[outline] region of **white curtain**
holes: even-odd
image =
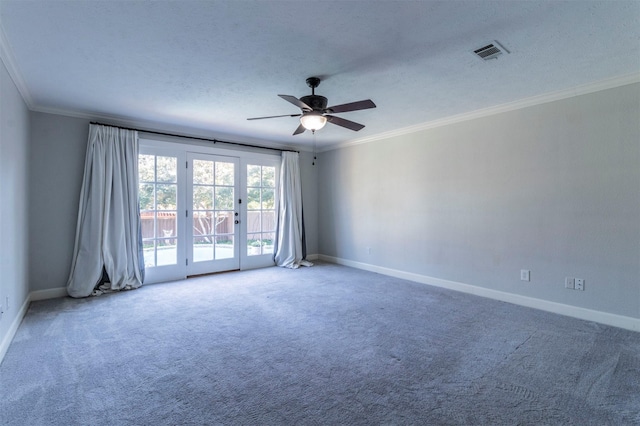
[[[302,195],[299,162],[299,154],[295,152],[283,152],[280,173],[280,179],[278,213],[274,258],[276,265],[294,269],[300,266],[313,266],[311,262],[305,261],[306,253],[302,204]]]
[[[100,294],[104,292],[136,288],[142,285],[144,278],[144,266],[140,228],[140,217],[138,199],[138,132],[107,126],[90,124],[84,174],[80,197],[75,243],[71,270],[67,286],[68,294],[73,297],[83,297]]]

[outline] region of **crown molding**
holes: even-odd
[[[350,140],[315,150],[310,147],[296,144],[295,150],[310,152],[324,152],[401,136],[440,127],[543,104],[631,84],[640,83],[640,72],[630,74],[590,83],[559,91],[535,96],[512,102],[442,118],[411,126],[362,138]],[[8,41],[1,22],[0,23],[0,60],[4,65],[27,106],[30,111],[94,120],[114,121],[132,127],[140,126],[142,122],[133,120],[129,118],[96,113],[72,111],[59,108],[42,107],[35,104],[32,96],[15,61],[15,57]],[[181,128],[179,131],[186,132],[195,136],[209,137],[210,131],[202,129],[195,132],[193,128],[187,129]],[[178,131],[174,126],[164,126],[154,121],[152,128],[159,128],[164,131]],[[290,146],[275,142],[278,149],[294,149]],[[239,142],[256,143],[253,137],[251,141],[238,140]]]
[[[192,137],[210,139],[218,139],[222,141],[228,141],[241,144],[249,144],[258,146],[262,146],[267,149],[293,150],[298,151],[307,151],[297,146],[293,146],[280,143],[273,141],[269,141],[253,138],[249,138],[236,135],[217,132],[209,129],[185,126],[173,125],[149,120],[133,119],[129,117],[93,112],[70,110],[61,108],[39,107],[31,108],[31,112],[59,115],[68,117],[100,122],[108,125],[124,127],[137,129],[141,133],[146,133],[160,132],[173,133],[172,137],[179,138],[188,138]]]
[[[328,147],[318,152],[324,152],[372,142],[410,134],[426,130],[458,123],[525,108],[570,98],[636,83],[640,83],[640,73],[634,73],[574,87],[569,89],[535,96],[516,101],[435,120],[363,138],[348,141]]]
[[[1,22],[0,23],[0,59],[6,68],[9,75],[28,108],[31,110],[34,106],[33,99],[29,90],[15,61],[15,57],[8,41]]]

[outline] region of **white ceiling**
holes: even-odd
[[[310,132],[292,137],[298,118],[246,121],[248,117],[298,113],[299,109],[276,96],[281,93],[300,97],[311,93],[304,80],[310,76],[320,76],[323,80],[316,93],[328,97],[330,105],[371,98],[378,108],[339,115],[367,126],[358,133],[330,124],[316,134],[318,147],[326,147],[536,96],[640,72],[640,1],[237,1],[200,1],[0,0],[0,34],[5,62],[32,110],[116,120],[125,123],[145,123],[147,129],[172,130],[230,140],[307,148],[314,142]],[[482,61],[471,52],[495,39],[511,52],[491,61]]]

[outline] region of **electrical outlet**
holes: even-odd
[[[570,277],[566,277],[565,280],[565,288],[568,289],[575,289],[575,278]]]
[[[584,291],[584,279],[575,278],[575,289],[577,290]]]
[[[370,255],[371,253],[371,247],[367,247],[367,254]]]
[[[521,278],[519,278],[523,281],[530,281],[530,270],[521,270]]]

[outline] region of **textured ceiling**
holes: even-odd
[[[311,75],[324,79],[315,93],[328,97],[330,105],[371,98],[378,108],[339,115],[367,126],[357,133],[331,124],[316,133],[317,145],[326,147],[564,89],[640,72],[640,1],[232,1],[43,1],[0,1],[0,23],[4,57],[31,109],[146,124],[147,128],[179,131],[231,140],[307,148],[314,142],[310,132],[292,137],[298,118],[246,121],[248,117],[296,113],[300,110],[276,96],[281,93],[300,97],[311,93],[304,80]],[[496,39],[511,52],[491,61],[481,61],[472,51]]]

